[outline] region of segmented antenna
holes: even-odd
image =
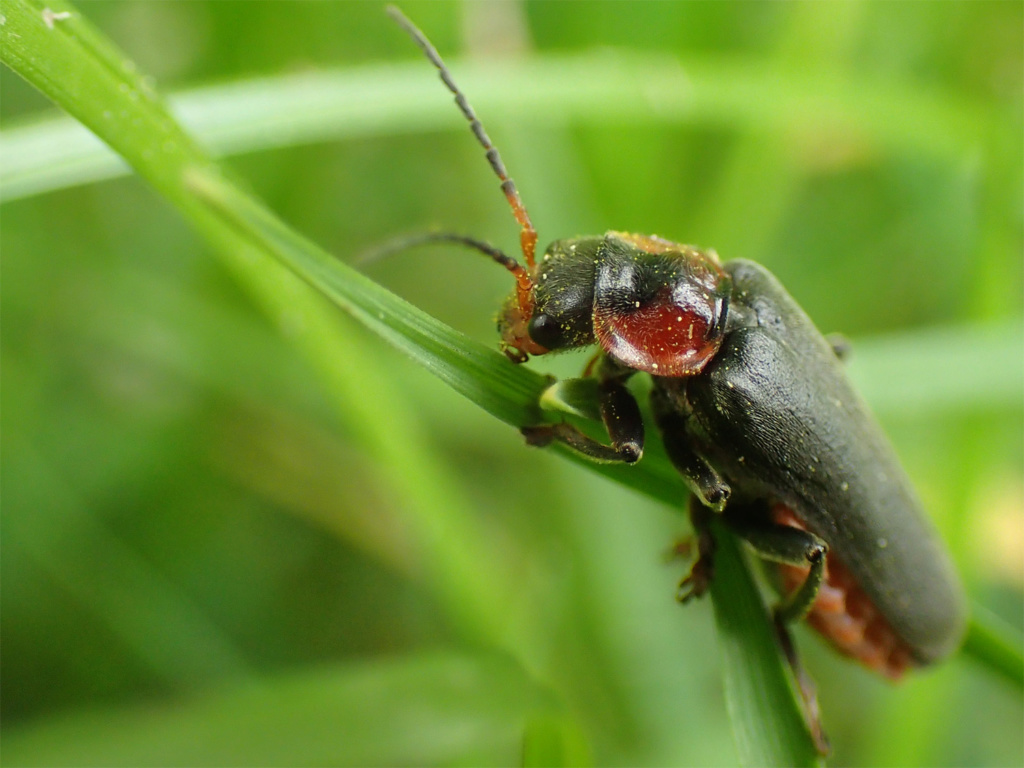
[[[395,6],[389,5],[386,10],[389,15],[410,35],[438,71],[441,79],[447,88],[451,91],[460,110],[469,122],[473,133],[486,152],[486,156],[492,168],[501,181],[501,187],[521,228],[520,240],[522,252],[526,262],[528,271],[532,273],[535,263],[535,249],[538,236],[514,183],[508,174],[498,152],[465,96],[456,84],[438,52],[421,31]],[[524,287],[523,281],[517,271],[506,265],[515,275],[522,291]]]
[[[361,255],[357,260],[359,264],[367,264],[411,248],[436,242],[452,242],[468,247],[488,256],[493,260],[513,273],[524,270],[516,260],[490,244],[475,238],[454,233],[438,232],[428,232],[407,236],[403,236],[387,242]]]

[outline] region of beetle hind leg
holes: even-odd
[[[831,750],[830,741],[821,722],[816,686],[801,664],[786,623],[777,609],[774,616],[774,625],[777,638],[796,681],[804,707],[804,715],[807,726],[817,751],[825,757]]]
[[[803,618],[813,606],[825,576],[828,546],[822,539],[806,530],[770,521],[765,513],[764,502],[751,505],[734,505],[726,509],[726,521],[731,529],[745,541],[761,559],[809,569],[803,582],[793,591],[782,599],[773,611],[774,625],[779,644],[794,675],[804,706],[805,720],[818,752],[826,756],[830,750],[829,740],[822,726],[815,685],[801,665],[787,625]]]
[[[776,617],[787,623],[797,621],[805,617],[815,602],[826,572],[826,557],[829,547],[821,538],[806,530],[776,523],[766,519],[761,509],[752,509],[746,505],[735,505],[726,509],[726,521],[732,530],[748,544],[759,558],[769,561],[808,569],[807,575],[799,586],[782,600],[775,609]]]

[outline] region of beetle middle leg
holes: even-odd
[[[655,386],[651,396],[652,409],[668,456],[693,493],[689,501],[689,515],[697,542],[698,556],[688,576],[680,583],[677,599],[684,603],[705,593],[713,576],[714,540],[708,525],[709,516],[725,508],[732,490],[716,469],[701,455],[687,427],[688,413],[675,393],[662,386]]]
[[[651,395],[652,408],[668,456],[691,490],[700,500],[704,506],[720,511],[724,508],[731,492],[730,486],[701,454],[696,446],[688,428],[689,414],[679,406],[676,395],[657,385]],[[691,517],[695,514],[691,508]]]

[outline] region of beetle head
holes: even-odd
[[[534,355],[594,344],[592,317],[596,268],[603,237],[582,237],[555,241],[548,248],[534,270],[528,313],[523,311],[518,289],[506,302],[497,322],[504,348]]]

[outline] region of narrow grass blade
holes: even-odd
[[[208,239],[226,267],[319,370],[341,416],[379,458],[408,524],[432,569],[426,578],[453,620],[468,638],[511,649],[517,642],[504,610],[515,585],[488,554],[494,546],[475,515],[417,430],[415,414],[403,414],[404,402],[387,371],[378,371],[333,308],[286,269],[275,253],[253,247],[259,237],[242,235],[197,194],[189,179],[220,178],[224,188],[232,188],[202,149],[172,118],[136,68],[68,3],[42,4],[13,0],[4,6],[5,22],[0,28],[2,60],[113,147]],[[544,381],[541,376],[513,368],[501,357],[431,319],[321,252],[309,252],[307,262],[290,265],[308,276],[311,264],[332,273],[335,283],[363,301],[349,302],[365,321],[375,317],[381,329],[390,329],[389,340],[403,339],[404,349],[420,349],[434,371],[443,371],[460,391],[473,392],[509,420],[538,419],[536,401]],[[519,388],[519,399],[497,396],[486,386],[488,371],[505,384],[505,392]],[[457,349],[467,361],[463,376],[443,351]],[[407,427],[398,433],[388,425],[398,419]],[[236,191],[231,200],[247,199]]]
[[[717,544],[714,579],[711,588],[725,679],[726,700],[741,761],[744,766],[811,766],[821,764],[801,711],[795,704],[796,695],[764,604],[747,568],[736,540],[720,520],[714,518],[712,530]]]
[[[541,687],[521,668],[504,657],[430,654],[345,666],[324,666],[293,675],[262,679],[257,682],[169,705],[75,715],[4,731],[4,763],[23,766],[314,765],[384,766],[399,765],[510,765],[520,762],[524,730],[534,721],[570,723],[569,715],[559,710],[550,693]],[[568,726],[579,740],[579,727]]]
[[[740,125],[753,123],[784,132],[818,120],[881,144],[956,160],[987,136],[1001,132],[999,116],[982,104],[937,100],[910,84],[902,89],[865,79],[851,80],[835,73],[794,70],[781,64],[767,65],[763,59],[707,58],[687,62],[659,52],[606,51],[535,57],[525,62],[492,67],[476,62],[466,69],[450,61],[479,110],[500,120],[507,114],[536,123],[648,121],[653,124],[727,121]],[[215,153],[225,155],[369,135],[462,128],[445,99],[436,99],[428,71],[418,62],[369,65],[340,70],[293,73],[197,88],[170,97],[170,104],[181,123]],[[46,117],[6,129],[0,136],[0,200],[9,200],[126,174],[129,168],[92,136],[67,119]],[[637,109],[638,92],[652,108]],[[921,115],[911,125],[904,119],[907,114]]]
[[[975,603],[972,607],[972,615],[963,649],[964,653],[1020,689],[1024,689],[1024,637],[988,610]]]
[[[325,252],[289,228],[265,208],[218,174],[198,169],[188,175],[188,187],[227,225],[256,247],[284,263],[359,321],[403,351],[462,394],[503,421],[517,425],[536,423],[540,418],[538,401],[547,382],[543,377],[525,368],[511,366],[503,356],[485,347],[407,303]]]

